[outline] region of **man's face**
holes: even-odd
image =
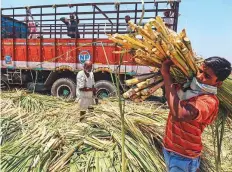
[[[169,11],[165,11],[164,14],[165,17],[169,17]]]
[[[126,16],[125,19],[125,20],[127,24],[129,20],[130,22],[130,17],[128,16]]]
[[[218,87],[219,86],[223,83],[222,82],[217,80],[217,79],[216,75],[215,75],[213,70],[209,67],[208,67],[204,64],[202,64],[199,68],[199,70],[198,70],[196,78],[200,83],[209,85]]]
[[[74,15],[70,15],[70,19],[74,20],[72,19],[74,19]]]
[[[87,73],[91,72],[92,70],[92,64],[85,64],[84,69]]]

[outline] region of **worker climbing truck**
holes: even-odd
[[[177,31],[178,14],[180,1],[148,1],[143,4],[134,1],[132,2],[126,2],[114,3],[110,2],[102,3],[59,4],[50,5],[4,8],[1,9],[2,16],[1,29],[2,27],[1,38],[1,90],[12,88],[16,86],[26,87],[29,89],[37,91],[50,91],[53,96],[75,98],[76,94],[76,75],[83,67],[83,63],[87,60],[93,61],[93,69],[96,85],[98,89],[97,95],[100,97],[109,95],[115,92],[114,79],[114,74],[118,71],[120,58],[120,54],[114,53],[120,50],[119,46],[108,39],[107,34],[124,33],[128,32],[125,17],[129,15],[131,21],[138,24],[142,16],[142,24],[158,15],[170,20],[172,29]],[[138,74],[151,71],[149,67],[135,65],[132,54],[128,52],[123,55],[123,59],[120,63],[120,79],[121,88],[124,88],[124,80],[133,77],[134,74]],[[71,26],[75,28],[74,36],[70,36],[69,30],[70,14],[74,15],[74,20],[77,24]],[[167,18],[162,14],[166,11],[170,11],[171,15]],[[75,37],[75,34],[80,35]]]

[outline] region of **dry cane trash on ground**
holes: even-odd
[[[87,171],[121,172],[121,122],[117,100],[113,98],[103,100],[100,105],[96,106],[92,112],[88,112],[82,122],[79,122],[79,113],[77,103],[43,95],[27,93],[24,91],[14,91],[10,92],[1,92],[1,133],[0,137],[1,145],[1,171],[66,171],[70,171],[74,172],[79,171]],[[161,150],[162,146],[162,139],[164,132],[168,110],[167,105],[156,102],[151,102],[145,101],[141,103],[135,103],[130,101],[126,101],[125,112],[125,129],[126,137],[125,148],[128,171],[142,171],[146,172],[153,171],[161,172],[165,171],[165,166]],[[205,148],[201,164],[201,171],[215,171],[213,159],[214,153],[210,128],[208,128],[204,135]],[[224,170],[228,170],[231,161],[231,157],[230,128],[226,128],[222,154],[222,166]]]

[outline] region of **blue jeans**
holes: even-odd
[[[200,158],[195,158],[193,159],[182,156],[175,153],[167,150],[164,148],[163,147],[163,152],[166,165],[167,169],[168,172],[196,172],[200,165]]]

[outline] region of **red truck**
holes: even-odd
[[[164,11],[169,11],[171,15],[163,18],[169,19],[174,22],[169,26],[176,31],[177,29],[179,6],[180,0],[178,1],[146,1],[143,7],[140,2],[128,2],[114,3],[110,2],[102,3],[61,4],[24,7],[2,8],[2,22],[1,55],[1,90],[8,89],[17,85],[23,86],[36,91],[50,91],[53,96],[60,96],[64,97],[75,98],[76,94],[76,75],[83,67],[83,63],[87,60],[91,60],[93,64],[98,97],[107,96],[115,91],[114,80],[110,75],[115,73],[119,65],[120,55],[112,52],[120,50],[118,46],[107,38],[106,34],[123,33],[127,33],[127,25],[125,21],[125,16],[129,15],[132,22],[138,23],[144,8],[145,12],[143,19],[144,24],[149,19],[158,15],[163,16]],[[120,71],[121,87],[124,88],[124,80],[134,76],[132,75],[151,71],[149,67],[135,65],[131,55],[128,53],[124,55]],[[66,18],[64,23],[64,17],[68,17],[70,14],[74,15],[74,20],[77,24],[72,26],[74,26],[74,36],[70,36],[70,26],[66,23],[72,21]],[[3,30],[13,32],[9,38],[3,31]],[[35,32],[31,27],[35,27]],[[27,35],[23,37],[17,35]]]

